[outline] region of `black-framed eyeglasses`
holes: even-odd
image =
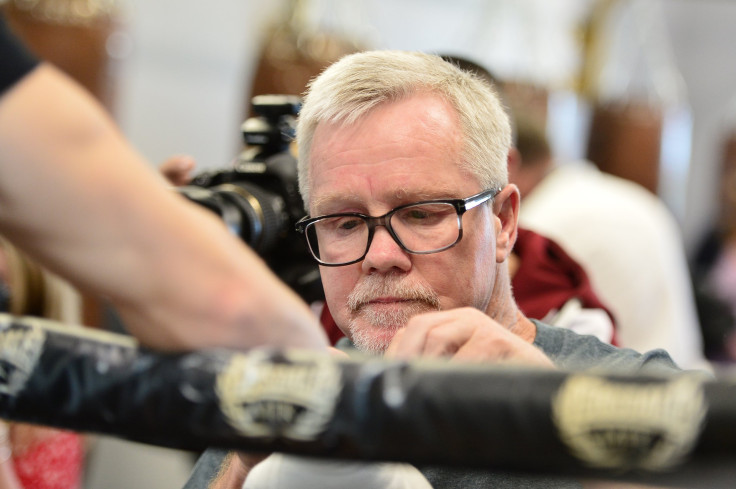
[[[364,259],[370,247],[377,226],[384,226],[397,244],[405,251],[414,254],[429,254],[439,252],[455,246],[463,237],[462,214],[492,199],[500,192],[500,188],[486,190],[464,199],[449,199],[431,200],[402,205],[381,216],[374,217],[359,213],[338,213],[311,218],[307,216],[296,223],[296,230],[305,235],[310,252],[319,264],[326,266],[341,266],[355,263]]]

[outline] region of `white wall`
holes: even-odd
[[[132,52],[120,63],[116,115],[125,133],[146,156],[156,163],[175,153],[190,153],[205,167],[226,165],[239,148],[240,140],[239,128],[242,120],[249,80],[259,40],[269,19],[273,18],[282,2],[277,1],[261,2],[254,0],[216,0],[211,2],[166,0],[126,0],[120,3],[127,15],[126,32],[132,42]]]

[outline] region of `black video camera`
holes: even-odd
[[[308,303],[323,299],[323,295],[318,266],[309,253],[303,238],[294,230],[295,222],[305,215],[303,203],[298,191],[296,158],[289,149],[294,136],[296,116],[301,106],[300,97],[283,95],[262,95],[252,98],[253,111],[258,115],[248,119],[241,125],[246,147],[235,160],[232,168],[209,171],[196,175],[190,185],[178,188],[184,196],[216,213],[224,221],[228,228],[262,257],[273,271]]]

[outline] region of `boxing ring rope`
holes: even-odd
[[[345,361],[310,352],[256,350],[246,353],[217,350],[168,355],[139,348],[131,338],[37,319],[0,315],[0,417],[12,420],[109,435],[148,444],[190,450],[214,447],[263,452],[273,451],[338,458],[403,461],[411,463],[621,479],[683,486],[710,477],[734,481],[736,466],[736,382],[690,374],[667,377],[636,377],[491,366],[455,366],[439,362],[406,363],[381,360]]]

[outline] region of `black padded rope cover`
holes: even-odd
[[[276,451],[341,458],[376,459],[472,467],[598,475],[669,472],[702,460],[734,460],[736,451],[736,384],[687,375],[666,378],[624,377],[484,366],[453,366],[443,363],[404,363],[379,360],[336,361],[325,354],[255,350],[249,352],[207,351],[182,354],[162,354],[141,349],[129,338],[40,320],[0,315],[0,416],[14,420],[106,434],[155,445],[195,450],[213,446],[251,451]]]

